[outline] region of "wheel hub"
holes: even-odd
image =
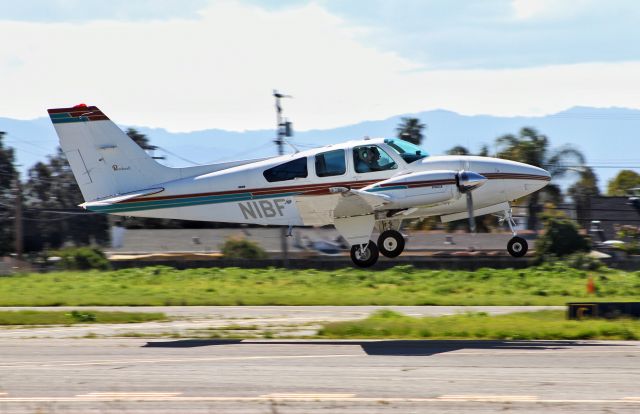
[[[395,238],[390,237],[386,237],[383,243],[384,248],[389,251],[393,251],[397,249],[398,245],[397,240],[396,242]]]
[[[519,243],[514,243],[512,247],[512,249],[516,252],[518,252],[522,251],[523,246]]]
[[[369,259],[371,255],[371,252],[367,247],[359,249],[358,250],[356,255],[359,260],[364,261],[368,260]]]

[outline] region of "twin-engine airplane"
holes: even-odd
[[[266,159],[236,161],[185,168],[170,168],[156,162],[95,106],[78,105],[74,107],[48,110],[61,144],[85,200],[81,207],[92,211],[128,216],[289,226],[318,226],[332,224],[351,246],[351,257],[356,266],[367,267],[376,263],[380,253],[393,259],[402,253],[406,241],[399,231],[404,220],[439,216],[443,223],[468,218],[472,231],[476,229],[473,217],[501,212],[502,220],[508,223],[514,236],[506,247],[512,256],[523,256],[528,248],[527,242],[514,231],[510,202],[541,189],[550,181],[550,174],[543,169],[526,164],[494,158],[473,156],[429,156],[419,147],[399,139],[368,139],[348,142]],[[380,234],[376,243],[370,239],[375,229]]]

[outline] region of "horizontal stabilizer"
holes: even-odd
[[[116,204],[127,200],[143,196],[155,194],[162,192],[165,189],[161,187],[156,187],[158,188],[153,188],[135,191],[115,196],[83,203],[83,204],[78,205],[83,208],[88,209],[92,207],[105,206]]]

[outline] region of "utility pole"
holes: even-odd
[[[277,133],[275,141],[278,148],[278,155],[284,155],[284,146],[285,142],[284,138],[287,136],[291,136],[291,123],[283,119],[282,115],[281,98],[292,98],[290,96],[279,93],[277,90],[273,90],[273,95],[275,99],[277,130],[276,128]],[[288,251],[288,229],[285,227],[281,227],[281,240],[282,262],[283,267],[287,268],[289,264]]]
[[[23,250],[23,223],[22,214],[23,216],[22,207],[22,187],[19,179],[17,177],[14,181],[15,201],[15,253],[18,260],[22,260]]]

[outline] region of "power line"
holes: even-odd
[[[165,148],[157,146],[156,147],[156,148],[183,161],[190,163],[194,165],[199,166],[204,165],[196,162],[183,157],[170,151]]]
[[[543,166],[548,167],[573,168],[582,168],[587,167],[595,169],[604,169],[608,168],[615,169],[613,168],[622,169],[640,169],[640,163],[637,165],[605,165],[583,164],[568,165],[564,164],[559,165],[549,164],[543,164]]]

